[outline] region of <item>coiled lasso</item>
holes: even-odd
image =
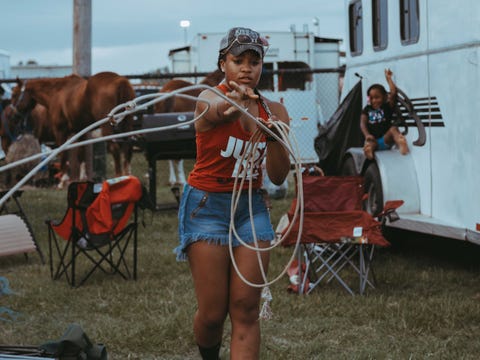
[[[206,85],[199,84],[186,87],[166,93],[147,94],[121,104],[112,109],[106,117],[88,126],[73,136],[60,146],[54,149],[27,157],[0,167],[0,172],[42,158],[40,162],[0,199],[0,207],[23,185],[50,161],[62,152],[74,148],[98,142],[139,135],[151,132],[164,131],[192,124],[204,115],[210,109],[210,103],[206,100],[182,93],[193,90],[204,89],[214,92],[218,96],[237,108],[245,115],[257,123],[257,129],[252,135],[244,152],[242,154],[240,162],[244,167],[238,171],[234,181],[234,188],[232,192],[231,213],[231,220],[229,228],[229,252],[234,269],[240,278],[247,284],[253,287],[263,288],[262,295],[264,302],[260,314],[260,318],[268,318],[272,315],[268,307],[271,297],[269,286],[284,276],[294,259],[299,248],[303,225],[303,208],[302,165],[297,156],[298,151],[296,142],[292,134],[293,145],[288,136],[289,127],[285,123],[278,121],[272,122],[273,130],[269,129],[264,123],[217,89]],[[296,177],[296,192],[297,200],[293,217],[280,239],[274,242],[270,247],[260,248],[256,236],[251,201],[253,192],[252,183],[249,178],[249,169],[254,167],[255,154],[263,133],[272,137],[286,149],[292,160]],[[207,106],[202,113],[188,121],[177,124],[137,130],[123,133],[110,135],[77,142],[82,136],[108,122],[115,126],[127,116],[146,109],[157,103],[173,96],[177,96],[196,101],[204,102]],[[292,255],[284,269],[273,280],[268,280],[261,258],[261,252],[270,251],[282,244],[283,240],[288,236],[293,226],[298,220],[299,230]],[[234,237],[244,246],[256,252],[259,265],[263,279],[263,283],[252,283],[241,272],[238,267],[233,254],[233,241]],[[245,181],[249,181],[248,191],[250,220],[254,239],[254,245],[247,244],[239,237],[233,220]]]

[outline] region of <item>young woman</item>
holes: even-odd
[[[178,260],[188,258],[194,284],[198,307],[194,320],[194,335],[203,359],[218,359],[225,319],[229,315],[232,330],[230,352],[231,359],[241,358],[255,359],[259,357],[260,339],[259,312],[261,289],[246,284],[238,275],[232,264],[229,249],[229,229],[231,216],[233,216],[236,230],[243,241],[253,244],[254,240],[249,212],[248,181],[245,182],[236,212],[231,214],[231,201],[235,178],[244,171],[241,155],[256,142],[255,165],[247,171],[255,189],[252,201],[255,234],[260,247],[267,247],[275,236],[261,189],[262,181],[261,163],[266,156],[267,175],[274,184],[282,184],[290,170],[289,154],[275,138],[262,134],[259,140],[250,139],[258,126],[254,120],[243,114],[240,110],[210,90],[204,90],[199,97],[210,104],[208,111],[195,123],[197,150],[196,162],[185,186],[179,210],[179,227],[180,245],[176,250]],[[263,98],[256,90],[262,71],[263,58],[268,44],[257,32],[247,28],[232,28],[220,42],[218,66],[226,77],[216,88],[256,118],[260,118],[269,128],[273,128],[271,122],[280,121],[288,124],[289,118],[287,111],[282,104]],[[256,251],[242,245],[234,237],[233,242],[233,255],[241,274],[252,283],[260,284],[264,281]],[[208,107],[202,100],[196,106],[195,115],[201,114]],[[268,253],[263,251],[261,257],[265,271],[268,265]]]
[[[392,125],[392,121],[393,109],[396,103],[397,91],[396,86],[392,79],[392,71],[386,68],[385,76],[390,89],[390,94],[386,90],[381,84],[374,84],[366,91],[369,98],[369,104],[362,110],[360,126],[365,138],[364,152],[366,157],[371,160],[375,157],[373,154],[375,150],[385,150],[390,149],[395,143],[403,155],[408,153],[408,146],[406,140],[397,127]]]

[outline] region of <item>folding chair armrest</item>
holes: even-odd
[[[388,218],[390,222],[396,221],[400,218],[396,212],[396,209],[403,205],[405,201],[401,200],[390,200],[392,201],[387,201],[384,205],[383,211],[377,215],[378,219],[383,223],[386,218]]]

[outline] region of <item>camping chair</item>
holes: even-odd
[[[309,293],[322,283],[328,283],[334,279],[351,294],[356,294],[346,278],[352,274],[359,280],[359,288],[358,293],[363,294],[367,286],[374,288],[375,282],[372,265],[375,246],[385,247],[389,245],[388,241],[384,238],[381,232],[381,223],[367,212],[362,210],[362,203],[365,195],[364,190],[363,178],[359,176],[303,176],[304,206],[303,230],[300,241],[301,245],[297,260],[292,264],[293,268],[289,272],[290,279],[295,279],[288,289],[300,293]],[[287,246],[295,244],[298,236],[299,226],[297,221],[286,236],[283,244]],[[398,201],[389,203],[388,211],[389,215],[403,203]],[[296,204],[295,198],[287,215],[291,222]]]
[[[142,196],[143,188],[138,178],[131,176],[123,176],[116,178],[110,179],[98,184],[91,182],[74,182],[69,185],[67,195],[68,207],[63,219],[59,222],[51,220],[45,221],[48,226],[51,276],[55,281],[64,275],[70,285],[74,287],[82,285],[97,269],[107,273],[120,275],[125,279],[132,278],[136,280],[137,262],[137,206]],[[127,249],[131,243],[133,250],[132,257],[128,256]],[[83,262],[79,261],[81,257],[86,258]],[[77,275],[82,276],[77,281]],[[130,219],[133,212],[133,220]]]
[[[31,225],[27,217],[19,200],[23,193],[23,190],[17,190],[12,195],[0,208],[0,256],[17,254],[22,252],[28,261],[28,253],[36,251],[39,255],[42,264],[46,263],[45,262],[43,253],[37,242]],[[2,198],[8,193],[7,189],[0,191],[0,198]]]

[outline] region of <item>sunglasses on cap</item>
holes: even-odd
[[[235,35],[235,37],[225,49],[221,50],[221,54],[226,54],[235,44],[236,43],[240,45],[251,45],[258,46],[262,48],[263,53],[265,53],[269,45],[268,40],[260,36],[251,36],[247,34],[237,34],[239,35]]]

